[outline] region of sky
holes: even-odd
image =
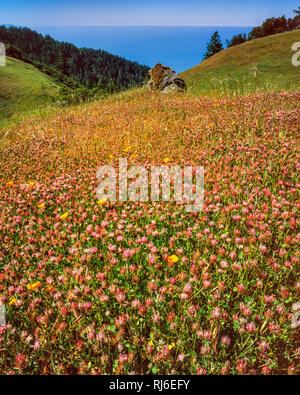
[[[280,16],[293,17],[293,12],[300,4],[300,0],[210,0],[85,0],[0,0],[0,24],[10,24],[20,26],[151,26],[253,26],[260,25],[267,17]]]

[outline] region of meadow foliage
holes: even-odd
[[[7,325],[0,328],[0,373],[8,374],[294,374],[300,366],[299,328],[291,328],[294,303],[299,302],[299,235],[297,229],[299,202],[296,136],[299,125],[299,92],[262,93],[243,97],[224,97],[218,99],[181,94],[164,95],[136,90],[114,96],[100,102],[84,104],[79,107],[60,109],[44,118],[26,120],[1,132],[0,172],[0,301],[6,305]],[[96,170],[102,164],[116,165],[125,156],[130,164],[155,165],[205,166],[205,199],[203,212],[187,213],[183,204],[172,202],[121,202],[97,201],[95,193],[97,185]]]

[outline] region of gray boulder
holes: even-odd
[[[175,71],[168,67],[159,63],[155,65],[153,69],[149,71],[150,79],[147,86],[150,91],[161,91],[165,93],[174,92],[174,91],[181,92],[186,91],[186,86],[185,81],[181,78],[179,76]]]

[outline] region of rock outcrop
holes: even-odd
[[[158,63],[149,71],[150,79],[147,86],[150,91],[161,91],[165,93],[175,91],[184,92],[186,89],[186,85],[184,80],[178,76],[176,72],[169,67],[163,65]]]

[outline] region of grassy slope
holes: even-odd
[[[300,30],[274,35],[259,39],[247,42],[243,44],[229,48],[219,53],[198,65],[180,74],[187,82],[190,91],[197,94],[210,93],[232,93],[240,94],[261,91],[297,90],[300,86],[300,68],[294,67],[291,62],[292,55],[294,54],[291,49],[293,43],[300,40]],[[255,69],[257,69],[257,75],[255,78]]]
[[[291,63],[292,52],[291,48],[293,43],[300,40],[300,30],[291,32],[275,35],[252,41],[227,49],[181,74],[187,83],[189,92],[200,95],[216,95],[221,96],[227,94],[237,96],[257,92],[288,90],[298,90],[300,85],[299,68],[293,67]],[[12,58],[7,58],[7,67],[0,67],[0,122],[2,129],[23,119],[26,115],[32,117],[36,114],[47,111],[47,104],[52,103],[57,95],[60,85],[51,77],[38,70],[33,66]],[[255,78],[255,69],[257,69],[257,75]]]
[[[44,106],[53,102],[57,96],[60,86],[52,77],[48,76],[37,69],[33,66],[16,59],[10,58],[8,56],[5,67],[0,67],[0,119],[6,117],[13,118],[19,118],[21,113],[39,109]]]

